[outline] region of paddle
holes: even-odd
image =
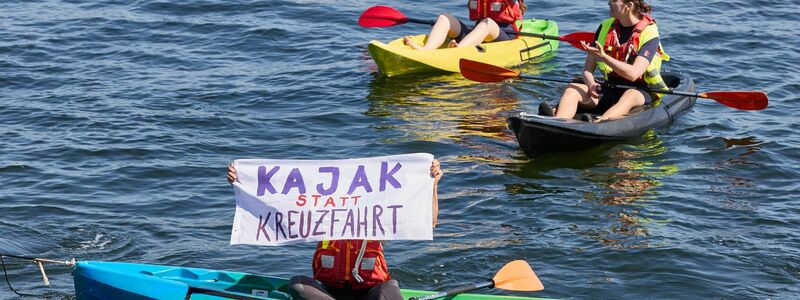
[[[427,300],[450,296],[482,288],[496,288],[515,291],[539,291],[544,289],[542,284],[527,262],[523,260],[516,260],[508,263],[500,269],[492,279],[485,282],[463,286],[434,294],[421,297],[414,297],[408,299],[410,300]]]
[[[0,253],[0,261],[2,264],[3,271],[10,289],[19,295],[11,286],[8,282],[8,276],[5,268],[5,264],[1,257],[8,257],[23,260],[28,260],[33,262],[37,264],[41,273],[43,280],[45,286],[50,286],[50,283],[45,271],[43,263],[54,263],[63,264],[68,266],[72,266],[75,264],[75,260],[69,261],[59,261],[55,260],[38,258],[21,256],[8,254]]]
[[[694,93],[670,90],[656,90],[643,87],[639,87],[601,82],[601,85],[612,88],[637,89],[653,93],[670,94],[711,99],[730,107],[743,110],[760,110],[768,107],[768,97],[766,93],[759,91],[717,91],[698,93]],[[474,81],[483,82],[497,82],[508,79],[515,78],[549,81],[568,83],[579,83],[582,81],[574,80],[562,79],[522,75],[518,72],[509,69],[466,59],[461,59],[459,63],[461,73],[466,78]]]
[[[408,22],[415,23],[433,25],[436,20],[427,20],[410,18],[406,17],[403,13],[398,10],[388,6],[373,6],[364,11],[360,17],[358,22],[360,26],[367,27],[388,27],[403,24]],[[514,30],[504,30],[507,34],[529,36],[568,42],[573,46],[580,49],[584,49],[580,42],[594,43],[594,33],[590,32],[578,32],[572,33],[562,36],[555,36],[533,33],[513,31]]]

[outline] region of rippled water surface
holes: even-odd
[[[762,111],[738,111],[701,98],[694,109],[671,125],[625,143],[605,145],[577,153],[557,154],[531,161],[520,151],[504,119],[521,111],[533,111],[542,100],[558,97],[563,86],[538,82],[474,83],[455,75],[384,79],[366,52],[367,42],[427,31],[427,26],[410,24],[382,29],[359,28],[355,20],[365,8],[380,4],[392,5],[412,17],[429,18],[442,11],[466,16],[463,1],[117,1],[51,1],[3,1],[0,5],[0,233],[0,253],[53,258],[185,265],[287,276],[310,273],[311,243],[282,247],[228,246],[235,201],[223,174],[226,163],[237,158],[333,159],[418,152],[431,152],[441,160],[446,174],[440,185],[440,215],[434,241],[397,241],[386,244],[392,274],[406,288],[443,289],[484,280],[508,260],[528,259],[544,283],[546,291],[516,295],[584,299],[604,298],[713,299],[792,298],[800,296],[800,165],[800,119],[796,116],[800,86],[800,5],[795,1],[652,1],[666,51],[674,57],[666,69],[691,74],[701,90],[764,90],[770,94],[770,107]],[[595,30],[608,11],[605,1],[529,1],[528,17],[556,19],[562,33]],[[69,269],[50,267],[51,288],[43,288],[37,270],[31,263],[5,258],[10,281],[21,292],[47,298],[74,298]],[[522,68],[526,72],[568,77],[580,73],[584,54],[564,43],[554,59]],[[3,283],[0,299],[16,299]]]

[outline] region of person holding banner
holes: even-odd
[[[289,292],[295,299],[316,300],[352,299],[357,300],[403,300],[398,281],[390,278],[382,246],[382,241],[361,239],[341,239],[339,240],[323,240],[318,243],[312,261],[313,278],[308,276],[295,276],[290,279],[289,286]],[[435,227],[438,215],[438,206],[437,185],[443,174],[438,160],[433,159],[430,166],[430,175],[433,179],[432,204],[432,226]],[[232,162],[227,169],[227,179],[230,184],[238,184],[242,176],[237,176],[237,168]],[[388,176],[399,174],[400,166],[390,172],[387,166],[382,174]],[[402,168],[408,168],[404,164]]]

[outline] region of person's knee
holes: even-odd
[[[303,283],[305,278],[307,278],[307,276],[299,275],[295,276],[294,276],[289,279],[289,284]]]
[[[458,20],[455,16],[445,13],[444,14],[440,14],[437,19],[437,22],[445,22],[451,26],[452,27],[459,24]]]
[[[393,288],[398,288],[399,290],[399,283],[398,281],[394,279],[390,279],[382,284]]]
[[[391,279],[382,283],[369,293],[367,298],[370,300],[401,300],[403,299],[398,280]]]
[[[632,89],[628,89],[623,95],[620,99],[619,102],[630,107],[634,107],[644,105],[645,100],[644,97],[640,91]]]
[[[586,92],[580,85],[574,84],[569,84],[565,90],[560,102],[568,102],[573,103],[571,102],[577,103],[581,101],[581,99],[586,98]]]
[[[460,34],[461,29],[461,25],[458,19],[454,16],[444,13],[446,14],[440,14],[437,19],[436,23],[441,24],[446,24],[448,29],[448,36],[454,37]]]
[[[304,287],[308,284],[309,280],[314,280],[312,279],[311,279],[307,276],[297,275],[299,276],[294,276],[290,278],[288,285],[290,292],[294,292],[296,294],[294,295],[301,294],[302,294],[305,289]]]
[[[484,18],[479,22],[487,26],[499,27],[499,26],[493,19],[489,18]]]

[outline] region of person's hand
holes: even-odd
[[[434,177],[434,183],[437,184],[443,175],[443,172],[440,167],[440,163],[438,160],[434,159],[432,162],[431,168],[431,172],[430,174],[433,179]]]
[[[229,183],[229,184],[233,184],[233,182],[237,181],[237,175],[236,170],[232,162],[228,165],[227,172],[227,179]]]
[[[589,96],[593,99],[599,99],[601,95],[601,85],[594,81],[592,81],[586,86],[588,86],[588,90]]]
[[[595,41],[594,45],[584,42],[586,41],[581,41],[581,45],[583,46],[583,50],[589,54],[590,54],[598,58],[603,59],[606,55],[604,51],[603,46],[598,43],[600,42]]]

